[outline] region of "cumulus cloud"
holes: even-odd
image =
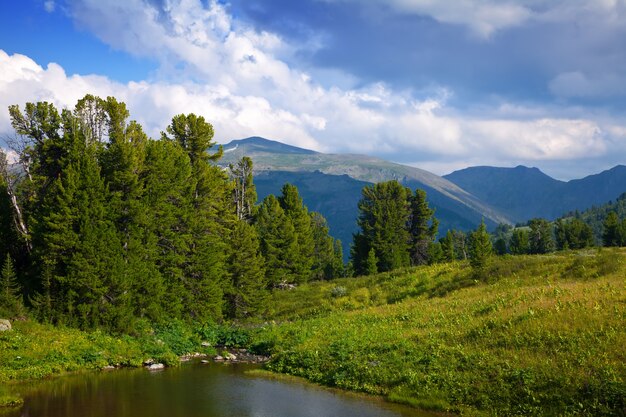
[[[61,66],[50,62],[45,68],[28,57],[17,54],[9,55],[0,49],[0,106],[47,99],[60,107],[72,107],[83,94],[112,95],[127,103],[133,118],[138,120],[154,138],[175,114],[192,112],[203,115],[214,124],[218,141],[225,142],[235,138],[258,135],[321,151],[371,153],[402,161],[430,161],[440,174],[444,168],[472,161],[476,164],[489,159],[512,164],[586,157],[609,152],[615,144],[610,133],[596,122],[584,118],[566,119],[546,116],[544,109],[519,110],[513,105],[492,109],[477,116],[465,116],[447,103],[451,92],[443,90],[430,97],[415,99],[411,91],[394,91],[381,82],[354,89],[321,86],[307,73],[289,66],[280,56],[290,53],[291,47],[275,34],[256,31],[234,20],[223,6],[215,2],[205,4],[199,0],[171,0],[162,5],[135,0],[114,0],[105,3],[94,0],[77,0],[71,3],[70,12],[77,23],[114,47],[139,55],[155,58],[162,63],[154,79],[139,82],[119,83],[102,76],[67,74]],[[0,111],[0,132],[8,131],[10,124],[6,113]],[[611,127],[615,132],[621,125],[615,122]]]

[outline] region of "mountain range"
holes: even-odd
[[[353,154],[325,154],[258,137],[236,140],[224,145],[224,155],[219,163],[225,167],[246,155],[253,160],[255,179],[259,201],[269,194],[279,194],[284,183],[288,182],[297,186],[307,207],[324,215],[328,221],[332,235],[342,240],[346,252],[356,229],[357,204],[364,186],[378,182],[395,179],[411,189],[420,188],[426,191],[429,204],[436,209],[436,216],[440,221],[440,235],[450,229],[469,230],[475,228],[483,218],[489,227],[502,223],[515,224],[537,217],[552,219],[574,210],[582,210],[614,199],[626,191],[626,166],[620,165],[596,175],[566,182],[553,179],[536,168],[519,166],[514,168],[474,167],[463,169],[442,177],[422,169],[395,163],[369,156]]]

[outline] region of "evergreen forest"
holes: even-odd
[[[18,159],[9,163],[7,154],[0,155],[0,255],[3,262],[3,298],[2,313],[11,316],[21,315],[25,303],[40,321],[88,329],[99,328],[126,334],[169,318],[191,322],[219,321],[225,318],[241,318],[262,313],[268,290],[281,286],[343,275],[341,244],[330,237],[326,221],[320,214],[308,211],[294,186],[285,183],[280,196],[270,196],[258,204],[252,176],[252,161],[245,157],[226,171],[216,165],[223,150],[213,142],[213,126],[202,117],[192,114],[175,116],[157,139],[149,138],[139,123],[131,120],[125,104],[111,97],[104,99],[87,94],[73,109],[58,109],[49,102],[28,103],[22,108],[16,105],[8,108],[15,135],[7,140]]]

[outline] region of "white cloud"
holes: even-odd
[[[73,2],[71,12],[79,25],[91,31],[113,47],[158,59],[162,65],[155,79],[124,84],[96,75],[69,75],[58,65],[50,62],[45,69],[29,58],[20,54],[8,55],[0,49],[0,108],[29,101],[48,100],[60,107],[72,107],[83,94],[112,95],[127,103],[132,117],[138,120],[152,136],[158,136],[175,114],[192,112],[203,115],[215,126],[216,138],[219,142],[255,135],[286,141],[294,145],[321,151],[367,153],[408,161],[442,160],[450,166],[472,161],[509,161],[513,164],[587,157],[611,152],[617,146],[611,133],[624,124],[611,122],[611,131],[603,128],[603,124],[581,117],[570,119],[553,116],[545,109],[505,104],[493,109],[483,109],[479,115],[467,116],[446,104],[451,92],[443,90],[433,97],[415,100],[410,91],[392,91],[381,82],[356,89],[321,86],[308,74],[291,67],[277,56],[289,52],[290,46],[274,34],[254,31],[234,20],[223,6],[211,1],[206,7],[200,0],[170,0],[162,10],[138,0],[110,1],[83,0]],[[0,111],[0,133],[10,130],[8,114]]]

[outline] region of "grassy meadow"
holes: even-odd
[[[175,320],[133,336],[113,336],[100,331],[87,332],[28,321],[15,321],[13,330],[0,333],[0,407],[21,404],[22,382],[76,371],[101,369],[107,366],[139,366],[148,358],[175,366],[179,356],[189,352],[218,353],[213,346],[246,347],[257,353],[273,355],[268,370],[305,378],[319,384],[378,395],[423,409],[447,411],[464,415],[626,415],[626,249],[597,249],[546,255],[495,257],[482,276],[476,276],[465,262],[420,267],[363,277],[312,283],[273,293],[266,320],[228,325],[201,324],[193,326]]]
[[[483,277],[475,277],[465,263],[435,265],[359,278],[314,283],[274,294],[272,316],[274,321],[260,327],[255,336],[255,348],[273,354],[270,370],[303,377],[320,384],[382,395],[392,400],[428,409],[451,411],[465,415],[626,415],[626,252],[622,250],[594,250],[545,255],[495,258]]]

